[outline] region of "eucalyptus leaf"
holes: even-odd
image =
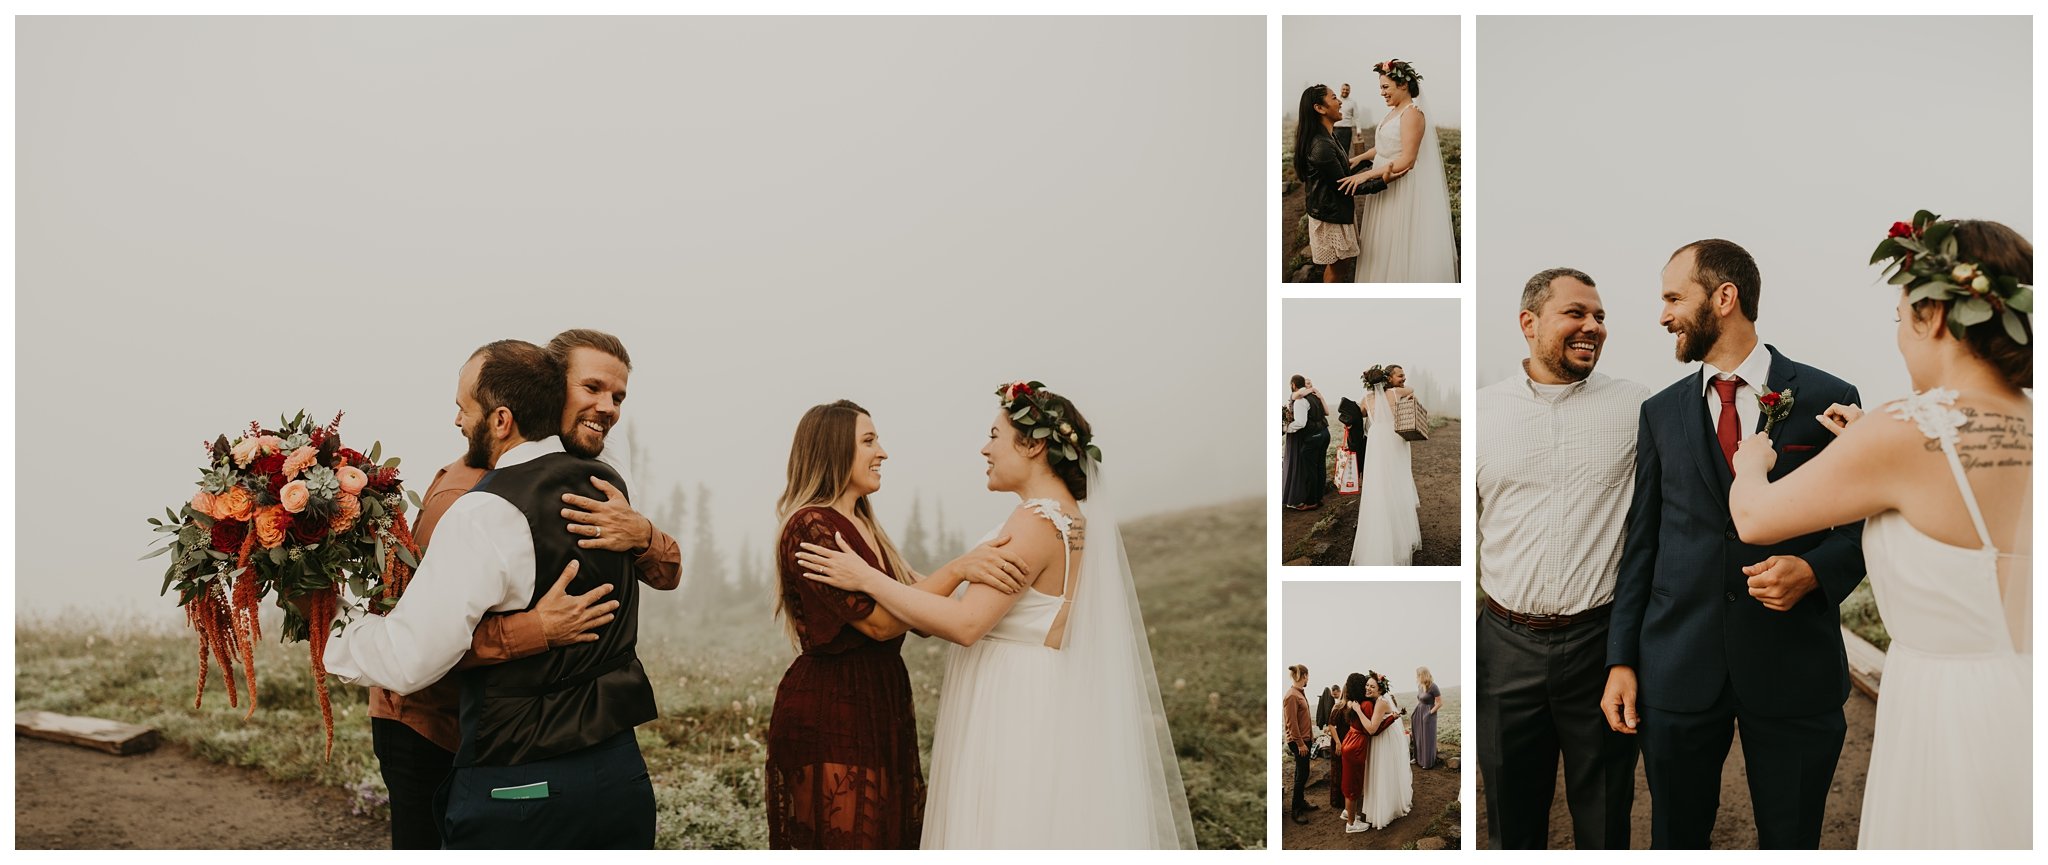
[[[1049,438],[1051,432],[1050,428],[1041,426],[1033,429],[1030,436],[1035,439]]]
[[[154,558],[171,552],[172,547],[167,545],[159,548],[138,558],[138,561]]]
[[[1989,320],[1994,314],[1993,308],[1985,299],[1978,297],[1969,297],[1952,304],[1949,315],[1951,319],[1966,327]]]
[[[1944,283],[1930,282],[1913,289],[1907,296],[1908,303],[1916,303],[1920,300],[1945,298],[1948,292],[1948,285]]]
[[[2007,305],[2014,310],[2031,315],[2033,294],[2031,286],[2019,286],[2006,301]]]
[[[271,562],[275,565],[283,565],[286,560],[286,555],[282,546],[269,548],[268,553]]]
[[[2015,341],[2023,345],[2028,343],[2028,337],[2018,315],[2010,308],[2006,308],[2001,315],[2001,322],[2008,335]]]
[[[1888,280],[1888,284],[1902,286],[1910,283],[1920,278],[1920,276],[1908,270],[1902,269]]]
[[[1945,235],[1941,242],[1942,257],[1952,260],[1958,256],[1959,250],[1958,243],[1952,232]]]
[[[367,461],[372,464],[376,464],[380,457],[381,453],[381,441],[373,443],[372,451],[367,455]]]
[[[396,457],[393,457],[380,465],[384,468],[396,469],[400,464],[400,458]]]
[[[399,545],[396,549],[396,554],[398,558],[405,562],[408,567],[417,569],[419,565],[417,558],[403,545]]]
[[[1939,216],[1925,209],[1916,211],[1913,222],[1916,227],[1924,226],[1928,223],[1939,220]]]
[[[1011,413],[1010,418],[1013,420],[1022,420],[1031,413],[1031,406],[1028,404]]]
[[[1877,245],[1869,261],[1871,265],[1887,259],[1896,257],[1902,251],[1894,239],[1888,237]]]

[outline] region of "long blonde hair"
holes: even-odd
[[[869,412],[849,400],[840,400],[811,407],[801,418],[794,434],[786,474],[786,486],[777,503],[778,539],[796,512],[809,507],[830,507],[845,490],[853,467],[857,418]],[[915,583],[915,576],[877,520],[865,495],[856,499],[854,519],[872,533],[880,556],[898,582]],[[778,579],[773,614],[782,621],[793,642],[798,642],[794,624],[786,614],[783,592]]]
[[[1426,691],[1428,687],[1434,684],[1433,677],[1427,667],[1417,667],[1416,675],[1421,685],[1421,691]]]

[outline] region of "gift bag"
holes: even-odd
[[[1340,495],[1357,495],[1360,491],[1360,480],[1358,472],[1358,462],[1353,452],[1340,444],[1337,449],[1334,470],[1336,487]]]

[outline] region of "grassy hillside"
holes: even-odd
[[[1254,500],[1139,520],[1125,527],[1125,537],[1200,843],[1205,848],[1264,847],[1264,635],[1265,631],[1264,508]],[[205,708],[192,709],[197,669],[196,642],[189,633],[123,622],[23,620],[16,629],[16,706],[149,724],[208,759],[260,769],[269,775],[354,789],[365,808],[378,809],[382,790],[370,744],[365,690],[335,685],[336,743],[332,761],[323,762],[320,721],[304,646],[266,642],[256,651],[261,706],[250,721],[228,707],[217,669],[208,683]],[[754,607],[691,625],[657,615],[643,619],[641,657],[654,683],[663,715],[637,733],[656,785],[660,848],[764,847],[766,836],[761,797],[766,730],[775,687],[793,654],[779,627]],[[913,636],[904,649],[917,695],[920,739],[927,761],[942,669],[943,645]]]

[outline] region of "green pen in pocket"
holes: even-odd
[[[549,784],[545,781],[520,786],[493,788],[491,792],[491,798],[505,800],[542,799],[550,797]]]

